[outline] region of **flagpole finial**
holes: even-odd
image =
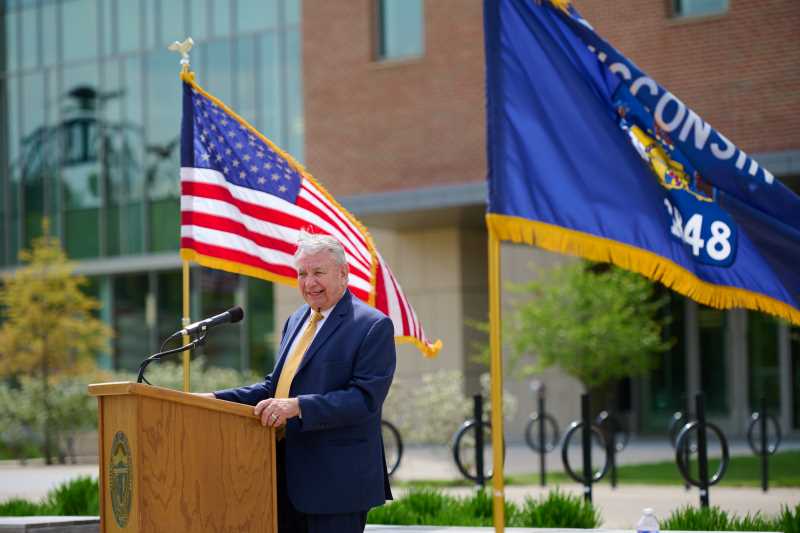
[[[189,53],[195,43],[191,37],[187,37],[183,42],[175,41],[167,47],[171,51],[177,52],[181,54],[181,58],[180,62],[183,72],[188,72],[190,63]]]

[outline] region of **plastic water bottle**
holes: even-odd
[[[643,515],[637,523],[636,528],[637,533],[659,533],[659,524],[654,514],[654,510],[651,508],[645,508],[643,511]]]

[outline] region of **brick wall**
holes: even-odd
[[[479,181],[486,177],[485,144],[482,3],[478,0],[425,0],[425,55],[421,59],[390,63],[374,61],[374,2],[370,0],[303,0],[303,47],[307,168],[337,196]],[[793,123],[800,108],[800,0],[730,0],[730,11],[723,16],[680,20],[669,18],[669,0],[575,0],[575,5],[604,37],[735,143],[750,153],[800,148],[800,133]]]
[[[303,0],[303,46],[306,137],[306,166],[335,194],[346,195],[484,180],[486,171],[485,150],[482,4],[477,0],[431,0],[425,2],[425,55],[420,59],[401,62],[375,62],[374,57],[374,3],[370,0]]]

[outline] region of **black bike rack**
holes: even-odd
[[[484,471],[484,449],[486,444],[484,440],[484,431],[491,431],[491,424],[483,419],[483,399],[481,395],[474,395],[473,400],[473,418],[464,422],[454,434],[452,444],[452,455],[458,469],[465,478],[476,482],[477,486],[484,487],[486,481],[492,477],[494,470]],[[459,452],[463,441],[473,430],[475,434],[475,462],[476,470],[475,474],[470,472],[468,466],[463,463]],[[503,461],[505,458],[505,442],[503,438]]]
[[[546,454],[551,452],[557,447],[559,439],[559,430],[558,425],[554,417],[546,412],[545,407],[545,389],[544,384],[539,381],[535,381],[531,383],[531,389],[534,393],[537,399],[537,411],[531,414],[525,430],[525,439],[528,446],[539,455],[540,471],[540,484],[542,487],[546,486]],[[547,439],[548,429],[548,427],[553,438]],[[538,436],[534,434],[538,431]]]
[[[754,454],[761,457],[762,485],[762,492],[768,492],[768,456],[776,453],[780,444],[782,437],[780,425],[776,417],[768,413],[766,403],[766,398],[762,397],[760,403],[760,411],[752,413],[747,433],[747,439],[750,447]],[[769,421],[773,427],[775,435],[775,443],[769,444],[768,425]],[[757,426],[760,430],[759,447],[754,437],[754,433]]]
[[[630,439],[630,435],[628,431],[623,428],[618,419],[612,412],[605,410],[599,413],[595,419],[595,424],[604,431],[610,475],[610,481],[612,488],[616,488],[617,484],[616,454],[624,450]]]
[[[565,434],[562,443],[562,461],[566,472],[574,480],[584,485],[584,500],[592,502],[592,484],[601,480],[607,472],[609,467],[608,447],[605,441],[604,434],[600,427],[591,423],[589,394],[582,394],[581,399],[581,420],[572,422]],[[572,436],[581,428],[583,469],[581,477],[576,474],[569,463],[568,449]],[[592,435],[599,441],[606,455],[606,460],[602,469],[593,474],[592,469],[591,451]]]
[[[703,393],[696,395],[695,400],[697,419],[689,422],[683,426],[676,440],[676,461],[679,471],[686,482],[700,489],[700,506],[709,507],[709,487],[719,483],[726,472],[729,462],[729,450],[727,440],[719,427],[705,419],[704,400]],[[709,478],[708,469],[707,446],[707,433],[710,429],[718,438],[722,451],[722,455],[719,468],[715,474]],[[693,478],[689,470],[688,451],[690,444],[689,437],[691,433],[697,431],[698,471],[698,479]]]

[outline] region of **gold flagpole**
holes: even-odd
[[[501,350],[500,281],[500,245],[499,240],[490,226],[488,237],[489,313],[490,329],[490,343],[491,361],[490,365],[491,383],[491,415],[493,458],[493,513],[495,532],[500,533],[504,532],[504,482],[503,459],[503,409],[502,398],[503,382]]]
[[[190,317],[190,273],[188,260],[182,259],[182,324],[184,329],[191,324]],[[182,75],[190,73],[190,64],[189,53],[195,43],[191,37],[187,37],[184,41],[180,42],[176,41],[168,46],[169,50],[180,54],[181,58],[180,62]],[[183,390],[190,393],[190,351],[183,351]],[[185,346],[191,340],[188,334],[182,335],[182,342]]]
[[[190,279],[189,262],[186,260],[182,260],[182,282],[183,304],[183,311],[182,324],[184,328],[191,324],[190,317]],[[190,393],[190,351],[183,351],[183,390]],[[185,334],[182,338],[183,345],[190,343],[189,336]]]

